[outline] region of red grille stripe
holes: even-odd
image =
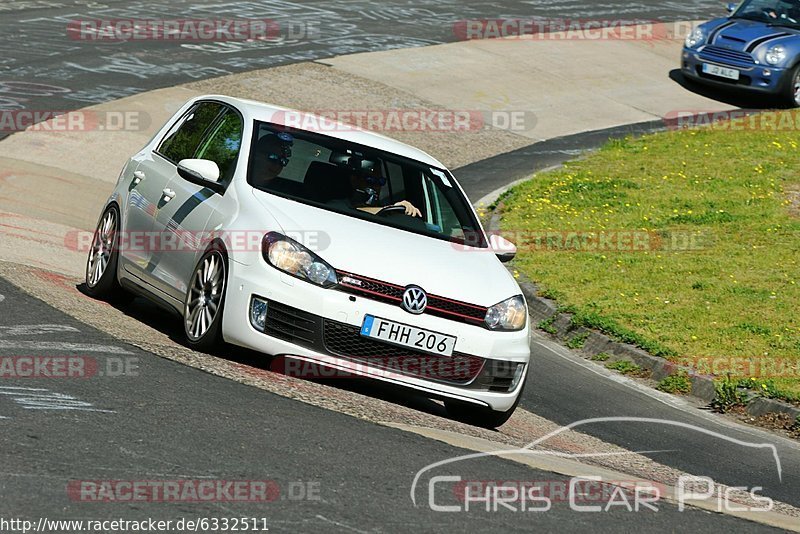
[[[431,315],[437,315],[474,324],[481,324],[488,308],[436,295],[428,295],[429,305],[425,313],[432,312]],[[402,286],[343,271],[337,271],[338,277],[349,277],[374,286],[378,286],[379,290],[370,289],[345,282],[340,283],[340,287],[346,291],[370,295],[394,302],[401,302],[402,298],[392,293],[406,289]],[[439,306],[449,304],[463,308],[459,311],[451,310]]]

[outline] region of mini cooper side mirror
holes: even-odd
[[[177,169],[179,175],[183,178],[199,185],[208,185],[208,182],[218,184],[220,176],[220,171],[218,165],[213,161],[202,159],[184,159],[179,162]]]
[[[515,245],[500,235],[495,234],[490,236],[490,245],[501,262],[506,263],[514,259],[517,253],[517,249]]]

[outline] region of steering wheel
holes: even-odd
[[[405,214],[405,207],[401,205],[391,205],[383,208],[376,214],[379,216],[387,216],[392,215]]]

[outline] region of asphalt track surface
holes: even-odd
[[[425,507],[412,509],[407,493],[413,474],[428,463],[461,453],[457,449],[286,399],[175,364],[120,344],[1,282],[0,326],[55,324],[77,329],[49,335],[59,341],[117,347],[140,361],[138,377],[100,377],[85,380],[4,382],[0,403],[3,455],[1,517],[39,516],[87,518],[156,516],[160,519],[204,515],[202,506],[150,504],[96,506],[70,501],[64,488],[68,480],[207,477],[274,480],[286,492],[292,482],[318,483],[322,501],[278,501],[270,509],[241,504],[208,505],[208,516],[267,515],[271,529],[334,530],[408,529],[434,530],[531,528],[531,519],[493,514],[433,514]],[[606,2],[586,8],[587,2],[484,2],[428,2],[375,4],[368,2],[247,2],[235,12],[184,2],[9,2],[0,5],[0,110],[68,110],[182,82],[334,55],[453,41],[452,21],[469,18],[517,17],[616,18],[675,20],[709,17],[722,11],[718,2]],[[770,441],[778,447],[784,478],[779,482],[773,458],[709,434],[662,425],[629,422],[590,424],[579,430],[632,450],[668,450],[651,455],[656,461],[732,485],[764,486],[766,495],[800,506],[800,458],[797,447],[748,429],[733,428],[692,409],[672,407],[661,398],[607,378],[546,343],[534,345],[534,367],[521,407],[564,425],[592,417],[648,417],[682,422],[752,443]],[[70,40],[65,34],[68,21],[83,18],[211,18],[216,16],[319,22],[320,34],[316,38],[247,47],[241,43],[206,46],[158,42],[103,44]],[[613,135],[639,131],[625,128],[612,132],[598,132],[545,142],[498,159],[474,164],[457,172],[473,200],[534,169],[561,162]],[[618,514],[586,517],[559,508],[535,517],[537,527],[550,531],[568,524],[571,530],[671,530],[681,528],[756,528],[724,517],[700,513]],[[463,471],[464,476],[487,479],[558,478],[496,459],[486,460]],[[37,397],[16,394],[12,387],[42,388],[63,405],[87,403],[104,412],[70,409],[30,409]],[[32,335],[26,344],[0,343],[0,354],[40,354],[42,335]],[[97,353],[98,360],[116,356]]]
[[[258,518],[272,532],[405,532],[562,530],[595,532],[738,529],[756,532],[773,530],[726,516],[694,510],[678,511],[676,506],[660,503],[658,512],[630,512],[621,507],[607,513],[578,513],[565,502],[556,501],[547,513],[488,511],[477,506],[467,513],[434,512],[429,508],[427,486],[431,476],[459,476],[466,480],[505,480],[565,483],[566,478],[490,456],[441,466],[421,479],[416,507],[409,496],[415,474],[430,464],[457,457],[468,452],[410,433],[378,425],[288,399],[153,356],[81,324],[1,280],[0,356],[75,356],[96,373],[81,379],[35,378],[4,379],[0,388],[0,448],[2,453],[0,519],[169,520],[208,518]],[[79,490],[82,482],[131,481],[179,481],[258,481],[269,485],[268,500],[259,502],[174,502],[124,501],[128,493],[113,494],[118,500],[92,490]],[[434,496],[436,504],[458,505],[452,485],[438,484]],[[106,501],[92,501],[102,495]]]

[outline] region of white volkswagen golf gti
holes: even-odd
[[[128,160],[101,214],[87,262],[86,289],[91,296],[110,300],[132,294],[142,295],[181,315],[188,345],[203,351],[222,341],[293,361],[402,386],[443,402],[452,418],[487,427],[500,426],[512,415],[524,386],[530,358],[527,306],[517,283],[501,262],[513,258],[515,248],[504,240],[488,239],[475,212],[453,175],[428,154],[380,135],[273,106],[221,96],[205,96],[191,100],[171,118],[146,147]]]

